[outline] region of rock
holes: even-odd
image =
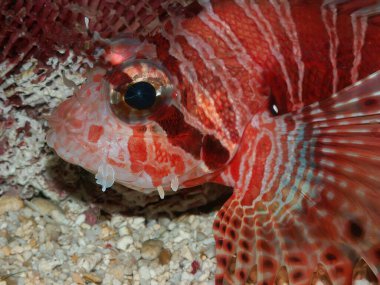
[[[127,226],[123,226],[119,228],[118,231],[120,236],[124,236],[131,235],[132,232],[131,231]]]
[[[159,261],[161,265],[166,265],[170,262],[172,254],[171,254],[170,250],[166,249],[164,249],[160,252],[159,257]]]
[[[86,281],[95,283],[96,284],[100,284],[102,281],[102,279],[98,276],[92,273],[85,273],[84,272],[83,277]]]
[[[170,224],[170,219],[166,217],[159,217],[158,222],[161,226],[166,227]]]
[[[142,258],[148,260],[153,260],[157,258],[161,252],[163,246],[163,242],[160,240],[151,239],[151,240],[144,241],[140,250]]]
[[[143,217],[135,217],[132,222],[131,225],[132,228],[136,230],[141,229],[139,228],[144,228],[145,226],[145,218]]]
[[[141,285],[150,285],[150,281],[151,277],[150,272],[148,267],[144,266],[141,266],[139,270],[140,282]]]
[[[39,261],[38,268],[40,272],[50,272],[56,267],[62,264],[63,263],[59,263],[61,262],[55,259],[53,260],[47,259],[43,259]]]
[[[172,222],[170,222],[168,226],[167,226],[170,231],[171,231],[177,227],[176,223]]]
[[[117,265],[116,265],[109,267],[108,273],[110,274],[116,279],[120,281],[123,281],[123,279],[125,272],[125,266],[121,264]]]
[[[178,234],[173,240],[174,242],[179,243],[184,240],[192,239],[191,238],[191,234],[188,232],[184,232],[186,231],[179,230]]]
[[[188,246],[184,246],[181,250],[181,253],[182,257],[186,258],[187,260],[192,261],[194,258],[192,253]]]
[[[54,220],[59,223],[67,225],[68,221],[65,216],[62,209],[57,205],[49,200],[41,198],[33,198],[31,201],[26,204],[29,206],[40,213],[41,215],[45,215],[49,216]]]
[[[62,209],[60,207],[53,203],[49,200],[41,198],[33,198],[31,201],[31,202],[36,208],[36,209],[40,214],[45,215],[49,215],[54,211],[61,211],[62,213]]]
[[[11,249],[7,246],[3,246],[5,247],[0,248],[0,254],[5,256],[9,256],[11,253]]]
[[[49,224],[47,224],[45,228],[45,230],[46,240],[53,241],[57,241],[61,233],[61,231],[59,227],[55,225]]]
[[[5,196],[5,195],[0,197],[0,215],[10,211],[17,211],[23,208],[24,206],[23,200],[21,199],[17,196]]]
[[[204,253],[209,259],[214,258],[216,254],[215,247],[216,246],[210,245],[204,252]]]
[[[89,272],[94,269],[97,264],[102,260],[103,256],[99,253],[95,253],[93,254],[89,254],[82,257],[78,259],[78,263],[77,264],[78,268],[82,268],[83,269],[87,272]]]
[[[134,270],[136,269],[137,259],[132,255],[134,254],[129,254],[127,258],[123,259],[120,261],[124,266],[124,274],[128,276],[132,275]]]
[[[133,245],[133,238],[130,236],[124,236],[122,237],[117,241],[116,246],[117,249],[125,251],[123,250],[126,250],[132,243]]]
[[[75,272],[71,274],[71,276],[74,282],[79,285],[83,285],[85,284],[85,280],[83,279],[79,273]]]
[[[183,271],[181,275],[181,281],[185,284],[190,284],[192,280],[193,281],[194,279],[194,275],[188,272],[184,271]]]
[[[196,239],[198,242],[205,240],[207,237],[204,233],[200,232],[197,232]]]
[[[121,285],[121,282],[117,279],[115,279],[113,275],[108,273],[106,273],[102,282],[102,285]]]
[[[115,230],[107,225],[103,224],[100,228],[99,238],[106,241],[112,239],[116,234]]]
[[[75,221],[75,222],[74,224],[78,226],[79,225],[80,225],[85,222],[86,218],[87,217],[83,214],[80,214]]]

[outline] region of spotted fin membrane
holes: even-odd
[[[255,116],[246,132],[241,147],[246,149],[245,156],[249,158],[241,169],[241,173],[253,173],[240,183],[232,196],[217,215],[214,225],[217,255],[216,284],[264,284],[336,284],[352,284],[353,267],[364,260],[379,279],[380,263],[380,157],[380,71],[322,101],[303,108],[295,112],[275,117],[263,114]],[[314,283],[319,279],[325,283]],[[251,166],[252,172],[245,171]]]

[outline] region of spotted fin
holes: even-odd
[[[229,171],[236,181],[235,192],[219,212],[214,223],[214,230],[217,252],[216,284],[246,284],[250,281],[259,284],[281,284],[279,280],[292,284],[352,284],[353,268],[363,258],[380,281],[380,83],[380,71],[324,100],[292,113],[276,117],[265,114],[257,115],[246,130],[241,147],[244,151]],[[316,283],[318,279],[326,283]]]

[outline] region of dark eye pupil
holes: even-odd
[[[153,85],[149,83],[144,81],[140,81],[129,86],[125,93],[124,97],[127,104],[133,108],[140,110],[148,109],[154,105],[156,97],[156,91]]]

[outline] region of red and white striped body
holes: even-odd
[[[235,187],[234,194],[219,213],[214,226],[217,250],[216,283],[245,284],[249,278],[261,284],[272,284],[280,279],[295,284],[310,284],[311,280],[325,278],[334,284],[350,284],[355,257],[363,257],[375,273],[379,275],[380,257],[380,229],[374,224],[380,216],[380,181],[376,174],[380,169],[379,153],[380,75],[374,72],[380,70],[380,5],[375,1],[300,1],[274,0],[266,1],[226,0],[222,1],[200,1],[182,16],[172,15],[155,33],[145,36],[141,49],[121,43],[122,49],[111,49],[107,56],[122,65],[109,69],[95,69],[78,92],[54,111],[50,121],[52,129],[48,136],[48,142],[60,156],[97,174],[98,183],[107,188],[115,181],[140,191],[169,191],[215,181]],[[110,95],[117,86],[141,78],[156,78],[173,89],[168,100],[137,122],[129,123],[130,111],[121,119],[110,107]]]

